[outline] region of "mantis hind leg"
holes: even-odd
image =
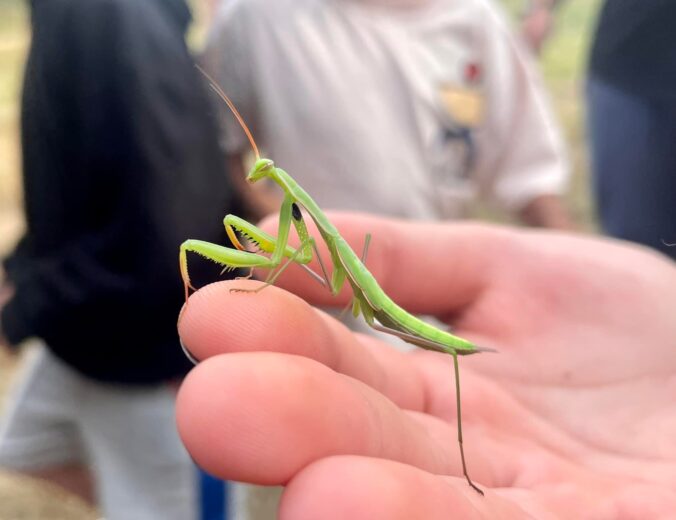
[[[463,474],[470,486],[481,495],[485,495],[479,487],[474,484],[469,476],[466,465],[463,442],[461,415],[462,415],[461,408],[460,385],[458,359],[458,353],[442,349],[441,345],[429,340],[398,330],[383,326],[374,320],[369,320],[369,325],[376,330],[397,336],[405,341],[409,342],[426,349],[452,355],[454,367],[456,394],[457,430],[457,438],[460,452]]]
[[[483,496],[484,492],[479,487],[474,484],[470,478],[467,470],[463,445],[462,427],[461,418],[462,415],[461,410],[460,385],[459,376],[458,355],[453,353],[454,372],[455,376],[456,396],[457,426],[458,424],[457,432],[457,436],[461,458],[463,474],[470,486],[481,495]]]
[[[229,214],[224,219],[223,223],[227,234],[234,246],[241,251],[246,251],[246,249],[241,243],[235,233],[235,230],[248,239],[261,251],[268,253],[272,253],[276,250],[278,239],[251,223],[235,215]],[[283,256],[290,257],[297,251],[292,247],[287,244]]]

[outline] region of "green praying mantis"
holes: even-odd
[[[285,171],[275,166],[273,160],[261,158],[254,139],[243,119],[227,96],[202,69],[212,88],[229,106],[251,143],[256,159],[246,178],[251,184],[266,178],[277,184],[285,194],[280,210],[277,237],[273,237],[249,222],[233,215],[227,215],[224,220],[225,229],[235,248],[189,239],[180,246],[179,261],[187,300],[191,286],[186,253],[192,252],[224,266],[224,270],[239,268],[270,268],[270,275],[256,290],[233,289],[233,291],[256,292],[274,283],[287,266],[293,263],[299,264],[334,295],[338,294],[346,280],[352,288],[352,312],[355,317],[361,314],[369,326],[376,330],[399,337],[404,341],[425,349],[451,355],[454,365],[457,419],[457,434],[463,473],[469,485],[483,496],[483,491],[472,482],[467,471],[463,446],[458,356],[493,350],[479,347],[468,341],[436,327],[405,311],[386,294],[364,264],[370,236],[366,237],[363,256],[359,257],[306,191]],[[301,211],[301,207],[310,215],[329,251],[333,270],[330,278],[320,256],[314,239],[309,233]],[[257,245],[260,251],[270,256],[249,251],[239,242],[235,230]],[[290,229],[293,224],[301,244],[296,249],[288,244]],[[318,274],[307,266],[315,253],[323,274]]]

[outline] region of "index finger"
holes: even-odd
[[[255,288],[260,282],[238,280],[212,284],[193,294],[181,315],[178,325],[180,337],[186,349],[199,361],[224,353],[262,351],[271,351],[310,358],[340,372],[362,381],[386,395],[400,406],[421,411],[429,399],[428,390],[414,362],[404,353],[386,346],[373,337],[353,334],[346,326],[311,306],[301,298],[273,286],[255,295],[230,292],[234,288]]]

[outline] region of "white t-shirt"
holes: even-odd
[[[486,197],[514,212],[539,195],[561,193],[569,176],[563,146],[545,95],[528,56],[513,37],[505,21],[486,0],[371,1],[347,0],[227,0],[222,3],[208,40],[205,64],[238,108],[266,156],[292,175],[322,207],[362,211],[401,217],[437,219],[462,216],[474,196]],[[245,151],[249,146],[241,129],[226,107],[223,114],[226,127],[225,147],[231,152]]]

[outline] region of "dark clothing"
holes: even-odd
[[[589,107],[588,119],[590,135],[592,139],[592,161],[594,173],[594,190],[601,224],[604,232],[612,236],[648,245],[676,259],[676,247],[669,247],[663,242],[676,243],[676,114],[676,105],[656,100],[649,103],[639,96],[605,83],[600,79],[591,77],[588,85]]]
[[[673,27],[676,22],[676,0],[606,0],[601,12],[593,44],[590,62],[588,97],[588,117],[595,200],[602,229],[610,235],[648,245],[676,258],[676,248],[665,247],[664,240],[673,241],[676,218],[676,154],[673,143],[676,139],[676,34]]]
[[[590,70],[591,75],[607,83],[651,99],[676,99],[676,7],[676,0],[607,0],[602,8],[591,53]]]
[[[13,344],[33,335],[42,338],[54,353],[83,374],[102,381],[150,384],[185,374],[189,366],[177,340],[176,319],[184,298],[178,266],[179,244],[187,238],[223,241],[222,219],[231,204],[231,192],[218,143],[216,113],[183,39],[191,15],[183,0],[33,0],[32,5],[33,38],[26,68],[22,105],[22,142],[27,232],[5,264],[6,273],[17,292],[1,313],[3,330]]]

